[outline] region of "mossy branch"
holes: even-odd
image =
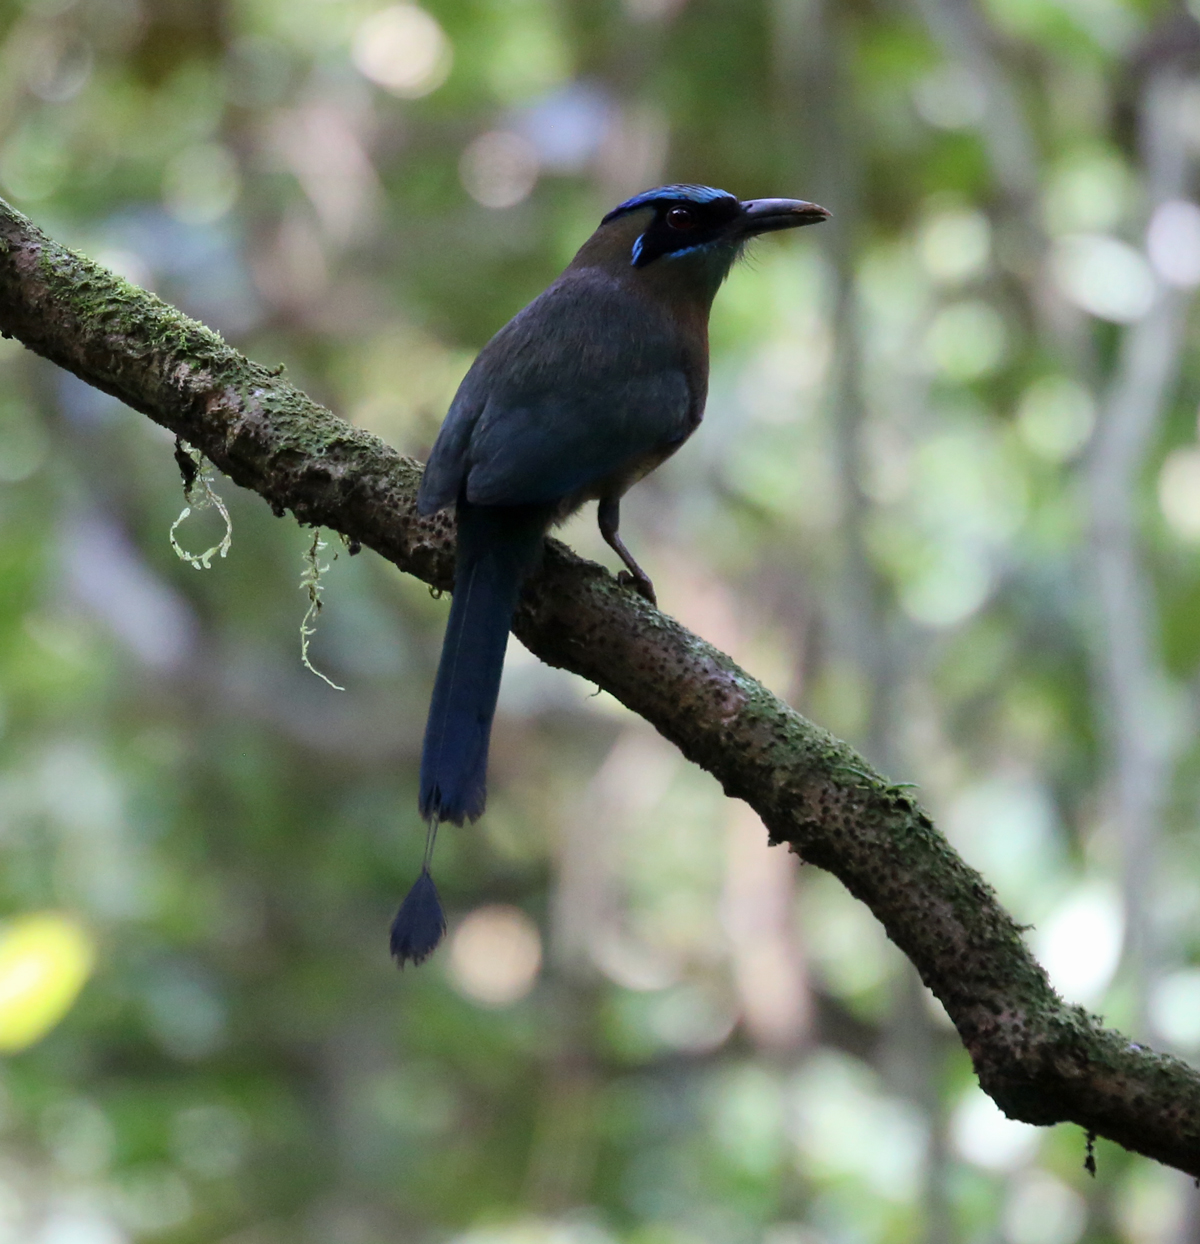
[[[1068,1122],[1200,1177],[1200,1074],[1181,1061],[1141,1046],[1059,999],[987,883],[961,860],[909,793],[889,784],[849,747],[798,715],[722,653],[617,584],[605,570],[550,540],[543,568],[524,593],[513,630],[548,664],[572,670],[609,691],[760,814],[771,837],[839,878],[876,916],[950,1014],[985,1089],[1009,1116],[1037,1124]],[[441,590],[452,584],[453,527],[447,514],[422,520],[414,508],[420,465],[324,409],[271,370],[248,360],[202,325],[51,239],[0,200],[0,331],[142,412],[194,446],[236,482],[261,494],[279,515],[289,508],[300,522],[335,529]]]

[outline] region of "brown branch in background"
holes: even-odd
[[[890,588],[869,545],[873,506],[863,484],[871,472],[867,447],[870,434],[868,359],[871,354],[856,247],[864,235],[865,138],[871,126],[859,112],[853,87],[856,41],[853,16],[840,0],[777,0],[779,27],[771,42],[780,52],[780,70],[790,114],[784,130],[793,144],[804,134],[815,190],[834,206],[829,231],[819,238],[830,266],[833,352],[823,413],[839,501],[837,581],[822,606],[828,643],[864,675],[868,703],[861,735],[866,756],[888,773],[907,769],[899,730],[905,682],[923,658],[911,625],[888,608]],[[949,1109],[942,1087],[950,1040],[929,1007],[916,971],[908,970],[894,991],[879,1056],[894,1082],[930,1121],[921,1192],[919,1237],[927,1244],[950,1244],[957,1236],[949,1186]],[[927,382],[912,376],[909,384],[892,385],[888,409],[905,427],[909,414],[926,408]]]
[[[723,654],[621,587],[606,571],[550,541],[543,567],[525,592],[513,629],[538,657],[599,684],[639,714],[761,816],[774,842],[785,842],[807,861],[830,871],[870,908],[950,1014],[985,1089],[1010,1116],[1041,1125],[1068,1120],[1150,1157],[1200,1176],[1200,1074],[1176,1058],[1151,1052],[1060,1000],[985,881],[961,860],[908,793],[890,785],[849,748],[781,702]],[[420,466],[347,423],[159,300],[55,243],[0,200],[0,331],[126,402],[197,447],[235,481],[262,494],[279,515],[290,508],[300,521],[335,528],[437,587],[450,586],[453,555],[450,519],[420,520],[413,505]]]
[[[1104,398],[1087,465],[1090,576],[1099,624],[1092,650],[1093,679],[1104,736],[1108,797],[1119,838],[1126,917],[1124,964],[1139,1019],[1145,1015],[1147,990],[1164,968],[1162,948],[1155,945],[1151,890],[1159,853],[1160,824],[1171,781],[1174,746],[1164,715],[1162,688],[1168,680],[1155,650],[1154,597],[1140,544],[1136,494],[1182,362],[1192,290],[1161,285],[1153,307],[1124,333],[1115,371]],[[1193,168],[1182,124],[1184,91],[1190,79],[1170,64],[1148,75],[1140,97],[1141,140],[1150,210],[1185,195]]]

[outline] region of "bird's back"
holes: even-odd
[[[430,457],[419,502],[427,514],[462,497],[477,505],[521,505],[554,503],[598,495],[596,488],[626,472],[637,479],[647,456],[660,459],[682,442],[700,419],[706,386],[706,342],[697,343],[681,332],[670,308],[596,267],[571,268],[497,333],[481,352],[462,383]]]

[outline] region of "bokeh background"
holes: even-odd
[[[689,446],[626,499],[624,530],[669,610],[919,795],[997,889],[1063,992],[1154,1047],[1200,1056],[1200,445],[1200,350],[1190,306],[1200,278],[1200,23],[1183,5],[1135,0],[422,0],[423,7],[376,0],[0,0],[0,193],[54,234],[158,292],[403,452],[425,455],[460,376],[487,337],[552,279],[608,207],[667,179],[818,200],[836,213],[829,225],[760,241],[717,299],[709,415]],[[767,846],[761,825],[617,703],[512,646],[495,735],[490,809],[478,827],[442,832],[437,864],[451,935],[426,967],[399,974],[387,956],[387,924],[421,861],[415,762],[448,602],[328,535],[312,663],[345,691],[314,678],[299,659],[312,535],[218,477],[234,530],[231,550],[200,571],[175,555],[168,536],[185,502],[167,434],[10,341],[0,347],[0,1241],[9,1244],[753,1244],[1178,1242],[1200,1240],[1200,1197],[1185,1178],[1100,1143],[1092,1181],[1080,1130],[1010,1124],[981,1093],[946,1018],[867,912],[828,877]],[[194,553],[218,544],[223,524],[211,508],[174,532]],[[564,529],[575,548],[611,563],[587,513]]]

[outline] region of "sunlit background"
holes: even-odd
[[[180,305],[353,421],[423,457],[473,352],[561,268],[608,207],[667,179],[818,200],[836,213],[829,225],[760,241],[717,299],[709,415],[696,438],[626,500],[624,529],[667,609],[919,794],[966,857],[986,873],[1062,991],[1154,1047],[1200,1058],[1200,444],[1200,357],[1189,311],[1200,276],[1200,23],[1180,4],[1101,0],[355,0],[0,0],[0,193],[54,234]],[[1082,1132],[1009,1123],[980,1091],[947,1019],[869,914],[829,877],[768,846],[757,819],[611,699],[512,646],[495,734],[490,810],[478,827],[443,831],[437,859],[450,936],[426,967],[399,974],[387,956],[387,924],[421,861],[415,762],[447,604],[367,551],[354,559],[332,533],[316,554],[324,603],[308,653],[335,691],[300,662],[313,536],[218,477],[233,546],[198,570],[171,547],[202,555],[224,532],[216,510],[188,515],[167,434],[8,341],[0,356],[0,1244],[1047,1244],[1200,1242],[1200,1203],[1188,1180],[1101,1142],[1090,1180]],[[564,530],[578,550],[611,563],[588,512]]]

